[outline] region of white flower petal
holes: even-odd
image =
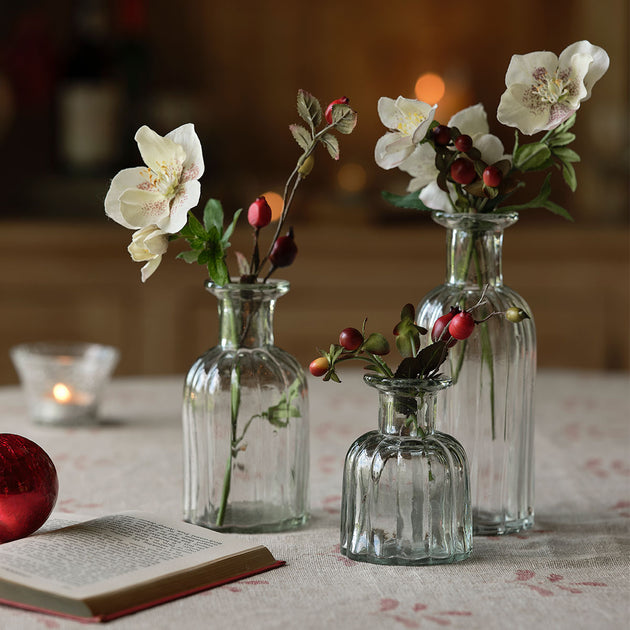
[[[120,208],[123,219],[129,224],[136,228],[141,228],[149,225],[156,224],[169,213],[169,207],[168,200],[160,193],[156,191],[144,190],[133,188],[124,191],[120,197]]]
[[[386,97],[381,97],[377,104],[377,110],[381,121],[384,126],[390,129],[394,129],[398,122],[398,111],[396,107],[396,103],[393,99]]]
[[[505,82],[508,87],[512,84],[522,84],[531,85],[534,73],[540,68],[544,68],[551,74],[555,73],[558,67],[558,58],[553,52],[543,51],[529,53],[524,55],[512,55],[505,77]]]
[[[421,201],[429,208],[436,210],[450,211],[454,208],[449,201],[449,197],[444,191],[439,188],[438,184],[434,181],[422,189],[419,196]],[[453,191],[450,198],[454,201],[456,200],[456,193]],[[449,190],[451,190],[451,186],[449,183]]]
[[[388,170],[401,164],[413,151],[413,145],[410,137],[405,137],[398,133],[390,132],[378,139],[375,149],[375,162],[382,168]]]
[[[508,157],[504,153],[504,146],[499,138],[491,134],[485,134],[475,140],[474,145],[481,153],[482,160],[488,164],[492,164]]]
[[[436,179],[439,173],[438,169],[435,166],[435,154],[431,145],[427,144],[421,144],[416,147],[411,155],[403,162],[399,165],[399,169],[410,174],[413,178],[408,186],[408,191],[412,192],[425,186]]]
[[[457,127],[461,132],[471,136],[474,140],[475,136],[489,133],[489,127],[485,110],[482,104],[480,103],[464,109],[452,116],[447,125]]]
[[[183,148],[186,156],[183,166],[182,181],[188,181],[192,179],[199,179],[205,170],[201,143],[195,131],[193,123],[187,123],[166,134],[165,138],[172,140]]]
[[[104,203],[107,216],[126,228],[133,229],[141,226],[129,223],[122,215],[120,197],[128,189],[135,189],[146,184],[146,177],[142,174],[147,172],[146,166],[121,170],[112,180]]]
[[[586,94],[582,100],[587,100],[590,98],[593,86],[605,73],[608,69],[610,61],[608,55],[604,49],[598,46],[593,45],[585,39],[574,43],[569,46],[560,54],[559,63],[561,67],[571,66],[571,59],[577,54],[583,54],[588,55],[591,59],[588,70],[588,72],[584,78],[584,85],[586,89]]]
[[[201,189],[200,182],[193,180],[181,184],[176,195],[171,202],[170,210],[168,214],[163,216],[155,222],[161,229],[170,234],[177,233],[183,228],[187,221],[187,214],[189,210],[197,205],[200,199]]]
[[[141,281],[144,283],[156,270],[159,266],[163,257],[161,255],[152,259],[145,264],[141,269]]]
[[[546,129],[550,116],[550,107],[542,104],[537,108],[531,108],[524,106],[525,98],[525,92],[529,92],[529,87],[522,85],[513,85],[508,88],[501,97],[497,112],[497,117],[498,121],[505,125],[518,128],[524,135],[532,135],[542,130]]]
[[[186,154],[183,147],[167,137],[162,137],[145,125],[138,130],[135,135],[135,139],[137,143],[144,162],[156,173],[162,173],[168,168],[172,168],[177,166],[180,170],[186,159]]]

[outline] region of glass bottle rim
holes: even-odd
[[[429,379],[417,378],[396,378],[373,374],[367,374],[362,377],[365,383],[381,392],[412,397],[416,397],[425,393],[431,393],[443,390],[452,384],[452,379],[441,374]]]
[[[489,231],[503,230],[517,222],[519,218],[518,212],[478,213],[451,213],[443,211],[432,211],[432,219],[438,224],[451,229],[481,229]]]
[[[217,297],[222,297],[231,294],[238,294],[247,293],[256,295],[262,297],[278,297],[286,294],[290,288],[290,282],[282,279],[272,279],[265,282],[260,281],[249,283],[241,283],[238,278],[232,277],[230,282],[224,285],[219,285],[211,280],[205,280],[205,289]]]

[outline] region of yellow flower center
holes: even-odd
[[[142,173],[146,178],[148,182],[148,187],[159,192],[168,199],[170,199],[175,196],[179,188],[181,181],[181,176],[184,165],[175,160],[168,162],[164,161],[157,163],[159,168],[158,172],[148,169]]]
[[[552,104],[561,102],[569,97],[571,92],[570,78],[567,71],[560,72],[558,69],[551,75],[546,68],[537,68],[533,75],[535,81],[532,87],[533,91],[537,94],[541,101]]]
[[[405,119],[399,122],[396,128],[402,135],[407,136],[411,136],[420,124],[422,124],[426,120],[426,116],[425,116],[419,112],[415,112],[410,115],[406,115]]]

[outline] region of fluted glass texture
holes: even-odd
[[[218,298],[220,343],[200,357],[192,366],[186,377],[183,408],[185,488],[184,497],[184,519],[189,522],[217,530],[237,532],[260,532],[289,530],[303,525],[308,517],[309,438],[307,387],[304,371],[294,357],[274,345],[273,316],[276,300],[290,289],[286,281],[269,281],[263,284],[229,284],[222,288],[208,282],[208,290]]]
[[[379,390],[379,429],[364,434],[355,441],[347,453],[344,470],[340,544],[341,553],[352,559],[377,564],[402,565],[423,565],[451,563],[466,559],[472,551],[472,528],[468,472],[466,454],[457,439],[434,430],[436,393],[449,384],[448,380],[393,379],[371,375],[363,377],[368,384]]]
[[[443,369],[454,381],[446,401],[445,413],[440,417],[438,428],[457,437],[464,447],[469,458],[473,514],[474,534],[493,535],[517,532],[532,527],[534,518],[533,400],[536,365],[536,336],[533,318],[514,324],[501,317],[493,317],[478,326],[470,337],[451,348]],[[515,306],[522,309],[531,316],[531,310],[523,298],[502,283],[502,250],[503,230],[517,220],[517,215],[451,214],[435,212],[434,221],[447,228],[447,281],[428,293],[418,305],[417,323],[428,328],[452,306],[467,308],[479,302],[485,287],[485,302],[474,311],[475,320],[482,320],[493,311],[501,312]]]

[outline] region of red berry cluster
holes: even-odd
[[[460,132],[456,127],[450,127],[446,125],[437,124],[428,131],[427,139],[432,142],[439,158],[436,162],[445,177],[462,186],[470,186],[478,181],[479,185],[467,190],[472,194],[480,196],[495,196],[504,179],[509,164],[505,162],[489,165],[482,161],[480,152],[474,147],[471,136]]]
[[[366,336],[364,322],[362,331],[352,327],[343,328],[339,336],[339,343],[331,345],[328,352],[324,352],[310,363],[309,370],[313,376],[340,382],[335,370],[337,364],[343,361],[354,359],[367,362],[366,368],[390,378],[434,378],[437,374],[441,364],[446,360],[449,348],[456,344],[458,340],[465,340],[473,333],[475,326],[494,316],[503,315],[505,319],[513,323],[518,323],[529,317],[522,309],[513,306],[504,312],[494,311],[482,320],[475,320],[471,312],[485,302],[486,286],[477,304],[464,310],[457,306],[451,307],[450,311],[437,319],[432,328],[431,335],[432,343],[420,349],[420,337],[427,333],[426,329],[415,324],[415,310],[412,304],[406,304],[401,311],[401,319],[393,330],[396,340],[396,345],[403,359],[394,372],[380,357],[389,353],[389,344],[383,335],[375,333]]]

